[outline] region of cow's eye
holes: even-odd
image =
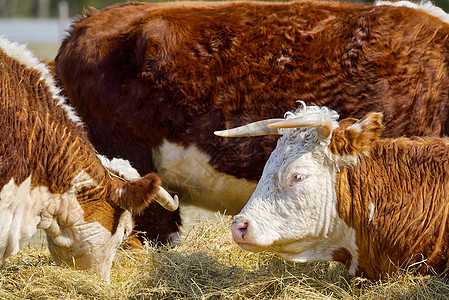
[[[305,180],[307,177],[308,179],[308,175],[301,174],[295,173],[292,177],[289,183],[289,186],[293,186],[294,183],[301,182]]]

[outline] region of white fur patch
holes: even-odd
[[[238,213],[250,197],[256,186],[257,182],[244,179],[238,179],[234,176],[219,172],[209,164],[210,159],[207,154],[201,152],[196,146],[192,145],[186,148],[176,144],[165,141],[156,151],[152,152],[157,172],[165,187],[181,196],[183,201],[191,202],[197,206],[215,211],[219,210],[231,214]]]
[[[105,156],[101,155],[97,155],[103,165],[104,166],[109,169],[117,172],[122,177],[128,180],[132,180],[141,178],[141,177],[137,170],[131,166],[130,161],[119,158],[114,158],[110,160]]]
[[[18,186],[15,183],[13,178],[3,187],[0,193],[0,258],[4,258],[16,254],[19,250],[31,237],[36,231],[36,226],[39,222],[39,217],[30,195],[31,181],[31,177],[29,177]]]
[[[370,202],[368,207],[369,211],[369,222],[372,222],[374,218],[375,208],[373,203],[371,202]]]
[[[351,253],[352,257],[351,264],[349,267],[349,273],[354,276],[359,266],[358,261],[358,248],[356,242],[356,233],[354,229],[350,227],[349,231],[349,235],[350,239],[348,240],[347,241],[346,248]]]
[[[74,108],[67,104],[67,100],[62,96],[60,95],[61,91],[56,85],[54,80],[46,64],[42,63],[35,57],[31,51],[27,49],[25,44],[20,44],[7,40],[4,36],[0,36],[0,48],[10,57],[15,60],[16,60],[28,68],[36,71],[41,74],[41,79],[49,89],[50,92],[53,96],[53,98],[57,104],[65,110],[69,118],[77,125],[83,125],[83,123],[75,111]]]
[[[42,186],[31,189],[31,176],[18,186],[12,178],[0,191],[0,259],[11,255],[15,255],[22,246],[28,241],[38,228],[46,231],[50,252],[59,265],[63,262],[70,265],[75,261],[73,267],[81,269],[90,269],[96,272],[104,279],[108,280],[113,257],[118,247],[124,239],[132,230],[132,217],[129,211],[122,212],[115,234],[113,235],[98,222],[87,223],[84,219],[84,212],[76,197],[76,192],[83,187],[96,185],[86,172],[80,172],[72,182],[72,188],[64,194],[52,194],[47,187]]]
[[[433,5],[431,1],[422,1],[418,4],[412,2],[406,1],[391,2],[389,1],[378,1],[374,4],[377,6],[382,6],[384,5],[389,6],[402,7],[406,7],[423,11],[427,13],[440,19],[442,22],[449,23],[449,16],[445,11],[438,7],[434,5]]]

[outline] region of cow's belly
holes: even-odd
[[[193,145],[186,147],[181,146],[175,143],[164,141],[160,147],[152,153],[156,169],[165,187],[172,192],[178,194],[182,202],[191,204],[214,211],[218,210],[230,214],[237,214],[243,208],[255,189],[257,182],[244,179],[239,179],[234,176],[220,172],[213,168],[209,163],[210,157]]]

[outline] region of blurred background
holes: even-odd
[[[115,0],[0,0],[0,35],[4,35],[9,39],[15,41],[28,44],[28,46],[39,58],[50,60],[54,59],[62,39],[72,20],[82,13],[84,9],[91,7],[102,9],[115,3],[126,2],[126,0],[119,1]],[[434,4],[449,12],[449,0],[431,0]],[[372,2],[372,0],[345,0],[348,2]],[[155,0],[145,1],[139,2],[160,2]]]

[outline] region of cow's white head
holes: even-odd
[[[270,250],[289,260],[304,262],[313,261],[332,260],[334,251],[343,248],[350,252],[353,257],[357,257],[357,248],[355,244],[354,230],[348,227],[339,217],[335,187],[338,172],[341,168],[356,164],[359,157],[366,155],[382,130],[381,114],[371,113],[361,120],[347,119],[337,122],[338,114],[330,109],[303,105],[303,108],[294,113],[286,113],[286,119],[265,120],[237,128],[215,133],[221,136],[242,136],[272,134],[283,134],[266,164],[257,187],[251,198],[241,212],[235,218],[231,228],[234,240],[243,248],[252,251]]]

